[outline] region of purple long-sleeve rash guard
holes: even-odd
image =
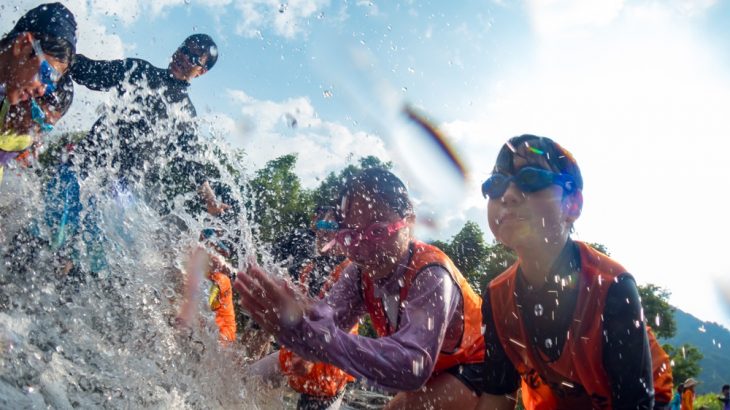
[[[324,300],[315,303],[312,310],[299,322],[283,327],[278,337],[279,342],[305,359],[330,363],[360,379],[364,379],[373,385],[390,391],[404,391],[417,390],[425,384],[431,375],[439,351],[454,351],[458,345],[463,330],[462,297],[458,287],[445,269],[438,266],[428,267],[417,275],[400,310],[398,329],[389,336],[375,339],[350,334],[349,330],[367,311],[362,297],[359,270],[355,264],[350,264]],[[402,263],[392,275],[375,283],[375,295],[382,298],[384,305],[394,306],[386,312],[398,312],[398,300],[405,267]]]

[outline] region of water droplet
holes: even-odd
[[[534,306],[534,310],[535,316],[540,317],[543,315],[544,310],[542,305],[538,303]]]
[[[421,373],[423,369],[423,358],[421,358],[413,360],[412,365],[412,373],[416,376],[420,376]]]
[[[661,319],[659,314],[657,314],[655,318],[655,326],[659,327],[661,323]]]
[[[323,93],[323,97],[326,98],[331,98],[333,96],[333,92],[330,90],[324,90]]]
[[[551,338],[546,338],[544,344],[545,342],[545,346],[547,349],[551,349],[553,346],[553,342]]]
[[[706,329],[704,325],[701,325],[698,329],[701,333],[705,333],[706,331]]]
[[[283,13],[287,10],[288,6],[289,5],[285,3],[281,3],[283,4],[280,4],[279,9],[278,8],[279,13]]]
[[[434,318],[430,316],[429,315],[427,322],[427,329],[430,331],[432,331],[434,327]]]

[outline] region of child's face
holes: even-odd
[[[496,239],[519,254],[525,249],[533,249],[545,246],[547,242],[562,241],[569,233],[570,227],[574,219],[570,216],[566,202],[563,197],[563,188],[558,185],[551,185],[544,189],[530,193],[523,192],[512,182],[502,197],[488,200],[488,218],[489,226]],[[514,156],[514,170],[517,171],[525,166],[539,167],[545,169],[550,169],[544,164],[529,162],[521,156]]]
[[[44,58],[58,73],[65,73],[69,65],[61,61],[48,55],[36,55],[33,50],[32,42],[34,41],[32,36],[27,33],[19,36],[14,40],[12,48],[16,63],[11,69],[9,77],[6,81],[6,97],[12,106],[22,101],[26,101],[33,97],[40,97],[46,92],[46,86],[41,80],[39,73],[42,62]]]
[[[389,235],[385,235],[380,239],[372,239],[364,238],[354,243],[354,246],[344,246],[346,255],[349,259],[370,270],[374,270],[384,265],[389,265],[396,262],[404,256],[407,251],[410,240],[410,228],[406,227],[398,230]],[[354,230],[360,232],[371,230],[375,227],[382,230],[385,225],[396,223],[404,218],[396,212],[358,194],[353,194],[348,200],[352,202],[347,206],[346,213],[341,224],[341,228]]]
[[[335,231],[333,231],[315,228],[316,248],[318,253],[323,254],[340,254],[341,252],[338,246],[330,246],[325,250],[326,245],[330,245],[331,241],[335,239]],[[315,225],[318,220],[335,222],[336,218],[334,210],[318,215],[315,222]]]

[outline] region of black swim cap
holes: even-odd
[[[8,34],[8,36],[15,35],[24,32],[38,33],[62,39],[68,42],[75,52],[75,49],[77,40],[76,33],[77,24],[73,13],[60,3],[54,3],[42,4],[32,9],[23,15],[18,21],[14,27]]]

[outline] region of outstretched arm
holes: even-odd
[[[242,302],[257,322],[275,334],[281,343],[306,359],[330,363],[357,377],[384,388],[401,391],[415,390],[421,387],[430,377],[443,341],[447,325],[457,310],[460,294],[447,271],[439,267],[431,267],[419,274],[409,292],[408,301],[402,312],[398,331],[389,336],[375,339],[349,334],[348,330],[337,326],[335,315],[337,310],[324,302],[315,303],[308,309],[299,308],[284,286],[276,284],[276,280],[259,270],[251,270],[247,273],[239,274],[235,289],[242,293]],[[357,300],[349,302],[357,305]],[[339,280],[335,287],[341,285]]]
[[[617,281],[611,284],[607,297],[603,315],[606,338],[604,342],[604,365],[610,380],[612,395],[613,409],[652,409],[654,404],[654,395],[652,371],[652,361],[646,328],[642,316],[642,309],[637,287],[631,275],[626,274],[618,277]]]
[[[81,54],[76,54],[70,72],[73,81],[95,91],[106,91],[119,85],[124,81],[126,72],[128,68],[128,60],[92,60]]]

